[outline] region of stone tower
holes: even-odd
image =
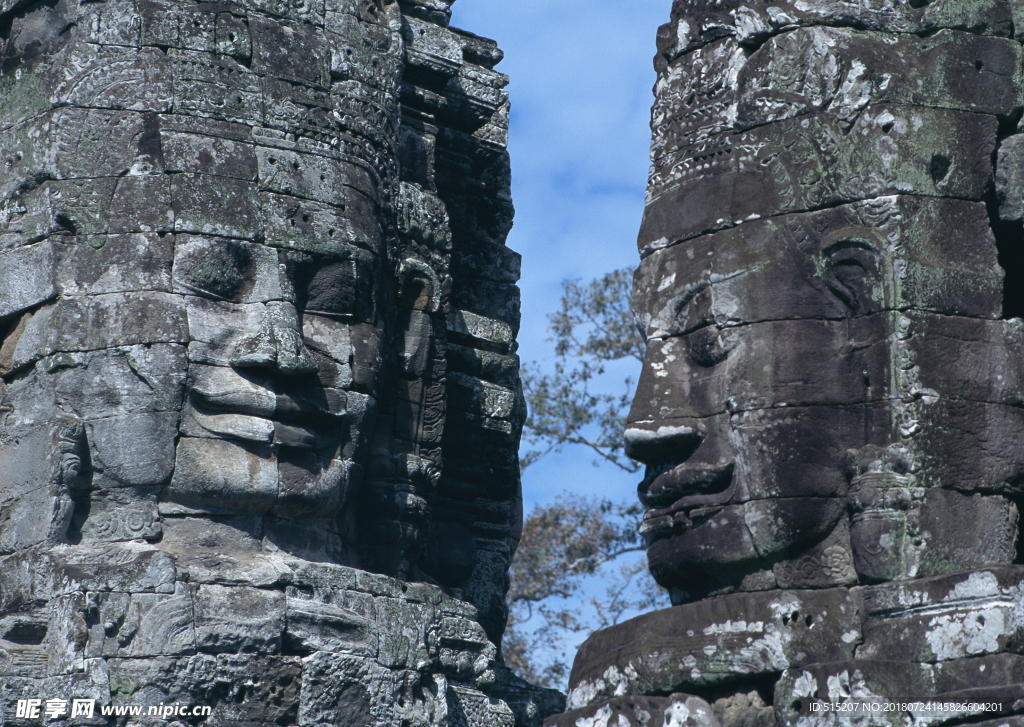
[[[757,725],[1024,724],[1024,566],[1018,554],[1020,485],[1024,480],[1024,330],[1021,315],[1022,94],[1021,5],[1000,0],[816,0],[782,3],[678,0],[660,33],[650,179],[632,307],[649,346],[625,435],[628,453],[648,466],[638,493],[648,509],[642,524],[652,573],[670,592],[675,606],[596,633],[581,648],[572,671],[569,712],[548,725]]]
[[[218,4],[172,0],[13,0],[0,3],[0,595],[0,724],[166,724],[511,727],[537,724],[558,699],[511,677],[499,661],[507,572],[522,523],[516,449],[523,415],[514,340],[518,323],[518,256],[503,245],[512,217],[506,144],[508,102],[495,43],[449,27],[450,0],[245,0]],[[209,708],[209,713],[149,711],[157,704]],[[110,706],[143,710],[110,717]]]

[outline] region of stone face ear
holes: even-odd
[[[63,492],[77,485],[79,478],[84,472],[88,456],[86,430],[81,422],[70,420],[56,422],[53,434],[53,453],[51,458],[54,468],[53,474],[51,479],[55,488]]]
[[[5,498],[0,514],[3,526],[0,536],[0,553],[5,554],[38,545],[56,545],[68,542],[74,509],[73,489],[88,486],[89,455],[85,428],[81,421],[65,418],[55,418],[51,425],[22,428],[19,447],[7,445],[3,449],[4,476],[0,481]]]
[[[858,312],[870,306],[871,301],[870,297],[881,276],[880,265],[880,252],[867,242],[854,239],[837,242],[822,252],[824,259],[824,266],[823,276],[829,288],[854,312]]]

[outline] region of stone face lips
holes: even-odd
[[[1024,104],[1019,7],[1009,2],[808,2],[675,2],[670,22],[659,30],[650,173],[632,301],[636,322],[647,338],[646,358],[625,430],[626,453],[648,466],[637,490],[646,510],[642,525],[651,573],[677,605],[595,633],[580,647],[570,680],[570,711],[548,725],[687,723],[671,710],[690,699],[706,699],[712,725],[959,724],[1020,718],[1019,492],[1023,469],[1020,362],[1021,190],[1019,115]]]
[[[511,225],[507,77],[493,69],[503,55],[493,42],[449,27],[451,0],[349,0],[196,4],[134,0],[85,4],[64,0],[53,4],[0,3],[0,547],[4,599],[0,619],[0,724],[11,720],[16,699],[91,697],[101,704],[174,700],[212,705],[212,723],[531,726],[558,706],[558,697],[516,680],[500,666],[496,651],[506,621],[505,578],[521,525],[517,443],[524,415],[514,343],[519,320],[519,257],[503,244]]]

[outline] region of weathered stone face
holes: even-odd
[[[257,512],[327,524],[351,498],[351,484],[362,484],[355,463],[363,460],[363,423],[373,415],[380,375],[371,375],[357,392],[351,372],[351,358],[366,358],[370,337],[352,335],[352,327],[374,325],[380,267],[371,253],[340,244],[334,255],[285,250],[224,240],[185,242],[178,240],[172,281],[179,290],[195,294],[179,298],[191,327],[188,386],[176,452],[175,473],[163,498],[165,512]]]
[[[991,320],[1000,313],[1002,275],[982,205],[884,196],[872,202],[754,222],[657,251],[646,258],[636,274],[635,310],[649,337],[647,360],[630,417],[630,452],[652,466],[639,491],[651,509],[645,524],[653,569],[664,582],[687,589],[682,580],[699,581],[722,564],[764,570],[803,553],[827,537],[855,503],[849,499],[862,474],[848,452],[870,446],[899,453],[879,471],[891,472],[893,488],[934,487],[1009,493],[1023,469],[1024,454],[1010,444],[993,452],[966,444],[967,438],[996,439],[1021,428],[1015,407],[1022,390],[1017,376],[1021,329],[1018,322]],[[824,546],[847,564],[852,562],[848,545],[838,541]],[[847,567],[840,576],[822,574],[820,584],[845,582],[854,575]],[[979,243],[966,256],[954,229]],[[1012,537],[996,550],[1012,560]],[[858,519],[853,545],[861,544],[864,526]]]
[[[7,724],[19,698],[96,699],[99,705],[186,702],[212,706],[211,725],[535,726],[560,700],[517,680],[499,663],[507,574],[522,523],[516,448],[523,417],[516,346],[519,258],[503,244],[511,223],[506,77],[492,69],[503,57],[493,42],[448,27],[451,0],[323,0],[226,4],[123,0],[93,3],[0,2],[0,539],[0,724]]]
[[[650,508],[644,523],[653,573],[682,599],[723,588],[820,587],[927,574],[922,514],[939,507],[929,488],[987,493],[992,518],[1015,523],[1017,509],[1005,498],[1024,471],[1021,447],[972,447],[968,441],[997,441],[1020,429],[1019,322],[1001,320],[1003,278],[986,206],[980,199],[990,181],[998,120],[1021,106],[1020,47],[1015,40],[945,28],[929,38],[840,27],[763,28],[764,42],[750,40],[738,9],[730,15],[738,26],[705,43],[671,51],[656,89],[652,177],[639,244],[644,259],[636,275],[633,309],[648,338],[648,354],[625,434],[631,454],[650,466],[639,495]],[[961,567],[1013,561],[1012,524],[969,553],[962,548],[954,563]]]
[[[303,8],[286,21],[232,10],[104,6],[85,12],[70,6],[13,12],[4,67],[10,96],[33,85],[66,107],[26,116],[5,131],[8,197],[0,278],[11,282],[13,293],[4,295],[3,315],[16,322],[4,341],[3,374],[42,377],[7,395],[9,431],[45,423],[60,411],[84,418],[93,467],[91,489],[159,488],[159,509],[164,515],[253,513],[309,522],[354,545],[358,536],[336,520],[362,483],[367,434],[380,398],[382,343],[397,284],[385,239],[395,231],[398,91],[403,64],[402,16],[396,4],[363,3],[329,9]],[[76,32],[42,42],[37,36],[58,20],[78,16]],[[167,346],[164,355],[141,358],[124,346]],[[153,56],[161,40],[175,51]],[[149,496],[149,524],[159,519]],[[55,365],[47,362],[69,355],[78,359]],[[122,404],[127,391],[132,393],[130,412]]]
[[[569,713],[549,719],[549,727],[588,725],[808,725],[1015,724],[1021,722],[1021,582],[1018,505],[1024,476],[1021,287],[1021,107],[1020,5],[1009,2],[674,2],[671,22],[659,30],[651,173],[633,296],[634,315],[649,344],[626,432],[627,452],[649,466],[640,487],[651,571],[677,604],[597,632],[579,649],[570,678]]]

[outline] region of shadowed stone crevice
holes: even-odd
[[[996,171],[994,185],[986,200],[991,225],[996,242],[1000,265],[1004,272],[1002,317],[1008,319],[1024,317],[1024,243],[1024,229],[1018,214],[1015,151],[1020,142],[1015,133],[1021,117],[1019,113],[1001,120],[999,134],[999,146],[993,156],[993,164]]]

